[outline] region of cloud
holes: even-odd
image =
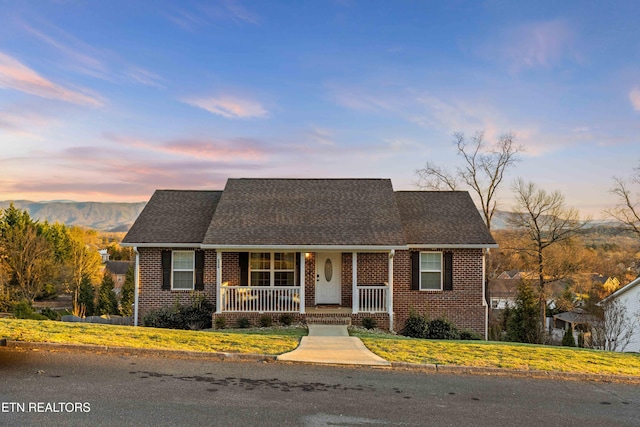
[[[630,91],[629,94],[629,99],[633,107],[636,111],[640,111],[640,87],[636,87]]]
[[[206,110],[213,114],[219,115],[226,118],[237,119],[260,117],[264,117],[268,116],[268,112],[259,102],[249,99],[244,99],[234,96],[228,96],[224,95],[219,97],[197,98],[191,98],[183,99],[182,102]]]
[[[138,67],[133,66],[125,73],[131,80],[135,82],[143,85],[156,87],[161,88],[165,87],[160,83],[164,80],[161,77],[147,70]]]
[[[249,10],[238,1],[234,0],[221,0],[216,3],[212,2],[196,5],[193,9],[177,8],[171,12],[164,15],[172,22],[186,30],[193,31],[200,27],[219,22],[230,21],[255,25],[260,24],[260,17],[255,13]]]
[[[282,152],[284,148],[270,146],[266,143],[255,139],[238,137],[225,140],[186,138],[182,139],[177,139],[161,142],[154,142],[132,137],[118,135],[107,132],[104,137],[123,146],[143,149],[161,153],[177,154],[182,156],[193,157],[199,159],[208,159],[222,161],[257,161],[265,159],[271,154]]]
[[[378,95],[357,87],[347,87],[331,83],[327,85],[331,97],[338,105],[358,111],[381,111],[394,109],[394,105],[392,99],[392,95],[386,96]]]
[[[574,33],[568,24],[563,19],[529,23],[508,29],[499,36],[499,40],[492,40],[481,50],[490,53],[492,57],[496,50],[501,58],[510,63],[512,69],[517,70],[540,67],[550,68],[568,56],[579,60],[579,56],[574,48]]]
[[[28,32],[47,44],[53,47],[65,57],[63,67],[92,77],[111,82],[124,80],[139,84],[161,88],[163,79],[157,75],[140,67],[131,64],[115,53],[94,47],[66,32],[52,25],[48,26],[49,30],[56,33],[57,39],[24,23],[23,28]]]
[[[4,53],[0,52],[0,88],[11,89],[48,99],[59,100],[80,105],[86,105],[96,107],[104,106],[103,100],[99,97],[83,89],[79,90],[75,90],[69,89],[54,83],[46,79],[14,58]]]

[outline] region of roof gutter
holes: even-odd
[[[500,246],[497,244],[409,244],[408,247],[410,249],[437,249],[441,248],[448,249],[478,249],[493,248],[497,248]]]
[[[163,242],[155,243],[127,243],[123,242],[119,246],[137,248],[144,247],[155,247],[178,248],[200,248],[202,243],[161,243]]]
[[[284,250],[307,251],[333,251],[337,250],[346,251],[369,251],[374,252],[378,251],[383,252],[388,252],[392,250],[399,250],[408,249],[408,246],[400,246],[362,245],[225,245],[203,244],[199,246],[203,249],[214,249],[222,251],[237,251],[260,250]]]

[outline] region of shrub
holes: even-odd
[[[362,319],[362,326],[367,329],[372,330],[370,329],[375,329],[377,326],[377,321],[374,319],[370,317],[366,317]]]
[[[164,307],[147,313],[143,318],[143,322],[144,326],[162,328],[183,329],[183,325],[180,319],[179,313],[176,309],[176,307]]]
[[[185,305],[179,306],[179,315],[183,324],[182,329],[186,329],[197,330],[212,328],[212,313],[214,310],[214,306],[202,297],[195,297],[193,300],[191,305]]]
[[[286,313],[281,315],[280,314],[279,321],[280,323],[285,326],[290,326],[293,322],[294,318],[293,315],[289,314],[290,313]]]
[[[459,339],[460,335],[455,325],[445,318],[438,318],[428,322],[425,338],[432,339],[439,339],[452,340]]]
[[[25,319],[36,320],[50,320],[48,317],[43,315],[35,312],[30,314],[26,317],[24,317]]]
[[[251,327],[251,323],[249,319],[246,317],[240,317],[242,318],[238,318],[236,322],[236,326],[239,328],[244,329]]]
[[[413,310],[410,310],[409,316],[401,333],[401,334],[409,337],[420,338],[425,338],[427,334],[428,328],[428,321],[426,316],[420,315]]]
[[[181,329],[190,329],[195,330],[212,328],[212,318],[213,306],[203,298],[195,298],[190,305],[183,305],[177,304],[172,307],[165,307],[149,312],[143,319],[143,325],[151,327]]]
[[[226,325],[226,321],[224,317],[223,316],[219,316],[215,318],[215,328],[218,329],[225,329]]]
[[[580,331],[578,335],[578,337],[577,344],[579,348],[584,348],[585,346],[585,339],[584,332]]]
[[[28,319],[30,315],[34,313],[31,304],[26,300],[22,300],[14,305],[13,310],[14,316],[19,319]]]
[[[42,308],[41,314],[51,320],[60,320],[61,317],[59,313],[55,311],[48,307],[47,307],[43,309]]]
[[[467,330],[460,330],[459,333],[459,339],[462,340],[482,340],[483,338],[481,335],[475,332]]]
[[[565,330],[562,340],[562,346],[575,347],[576,347],[575,338],[574,340],[573,332],[571,328]]]
[[[271,327],[273,324],[273,319],[270,315],[266,314],[264,314],[259,317],[258,322],[261,328],[262,327]]]

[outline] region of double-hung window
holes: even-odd
[[[189,290],[194,289],[195,265],[195,251],[182,251],[174,250],[172,253],[172,289],[181,290]]]
[[[420,290],[442,290],[443,277],[442,273],[443,269],[442,254],[441,252],[420,252]]]
[[[295,253],[265,252],[261,253],[250,253],[249,260],[250,279],[249,282],[250,286],[295,286]]]

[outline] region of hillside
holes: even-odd
[[[103,231],[114,231],[118,232],[127,231],[145,206],[146,202],[132,203],[73,202],[69,201],[36,202],[21,200],[17,201],[0,201],[0,208],[6,208],[12,202],[16,208],[28,211],[32,218],[42,221],[47,221],[51,223],[58,222],[68,225],[82,226]]]

